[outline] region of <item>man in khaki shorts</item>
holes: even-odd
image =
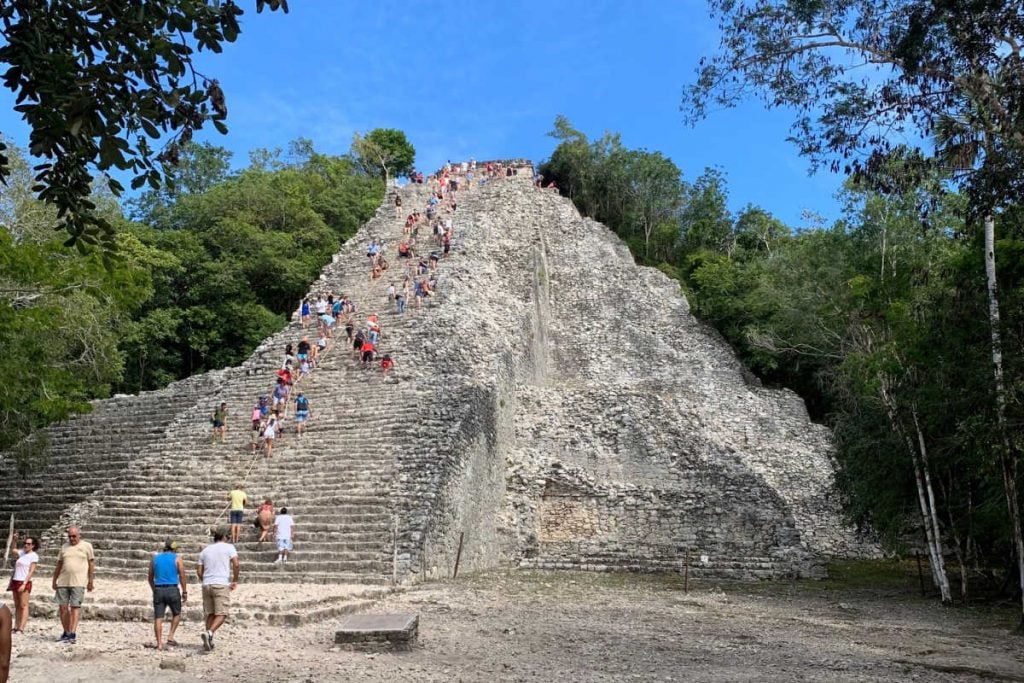
[[[226,619],[230,605],[230,593],[236,588],[240,567],[237,551],[233,545],[227,542],[228,531],[222,528],[213,530],[214,542],[203,549],[199,556],[196,567],[197,575],[201,582],[206,629],[201,636],[205,651],[214,650],[214,634]]]
[[[63,629],[63,633],[59,641],[71,644],[76,643],[76,633],[80,615],[80,610],[86,590],[92,592],[94,575],[94,553],[92,545],[88,542],[81,540],[81,531],[76,527],[67,528],[68,544],[62,547],[53,573],[52,586],[56,593],[55,600],[59,606],[59,614]]]

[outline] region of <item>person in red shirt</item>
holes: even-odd
[[[394,362],[391,357],[386,353],[381,362],[382,373],[386,376],[389,371],[394,365]]]
[[[373,361],[373,357],[375,352],[375,345],[367,339],[363,344],[361,348],[362,352],[362,363],[364,367]]]

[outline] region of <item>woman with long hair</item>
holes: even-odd
[[[13,633],[22,633],[29,618],[29,603],[32,586],[32,578],[39,561],[38,552],[40,545],[37,537],[27,536],[22,543],[22,548],[12,548],[11,553],[17,557],[12,578],[7,589],[13,594],[15,606],[15,615]]]

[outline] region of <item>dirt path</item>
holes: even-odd
[[[856,589],[833,590],[819,584],[699,586],[684,595],[677,579],[566,573],[493,573],[451,583],[428,584],[384,599],[373,611],[414,612],[420,614],[420,645],[411,652],[371,654],[338,650],[332,643],[335,621],[294,628],[264,626],[251,621],[222,628],[213,654],[200,652],[197,624],[185,624],[178,636],[184,645],[164,655],[142,647],[152,637],[149,624],[87,621],[80,628],[78,645],[66,646],[51,642],[59,629],[54,621],[34,619],[27,633],[17,638],[11,681],[43,683],[102,680],[109,683],[145,681],[451,681],[623,681],[800,681],[1024,681],[1024,639],[1008,635],[1013,611],[948,610],[903,592]]]

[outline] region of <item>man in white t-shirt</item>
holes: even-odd
[[[279,553],[275,563],[287,562],[288,556],[293,547],[295,524],[293,517],[289,515],[287,507],[282,507],[279,514],[275,517],[275,536]]]
[[[230,592],[236,588],[240,567],[237,551],[234,546],[227,542],[228,531],[219,527],[213,533],[214,542],[203,549],[199,556],[196,567],[197,576],[201,580],[206,630],[201,636],[205,651],[210,651],[214,649],[213,637],[215,632],[223,623],[228,615],[230,604]]]

